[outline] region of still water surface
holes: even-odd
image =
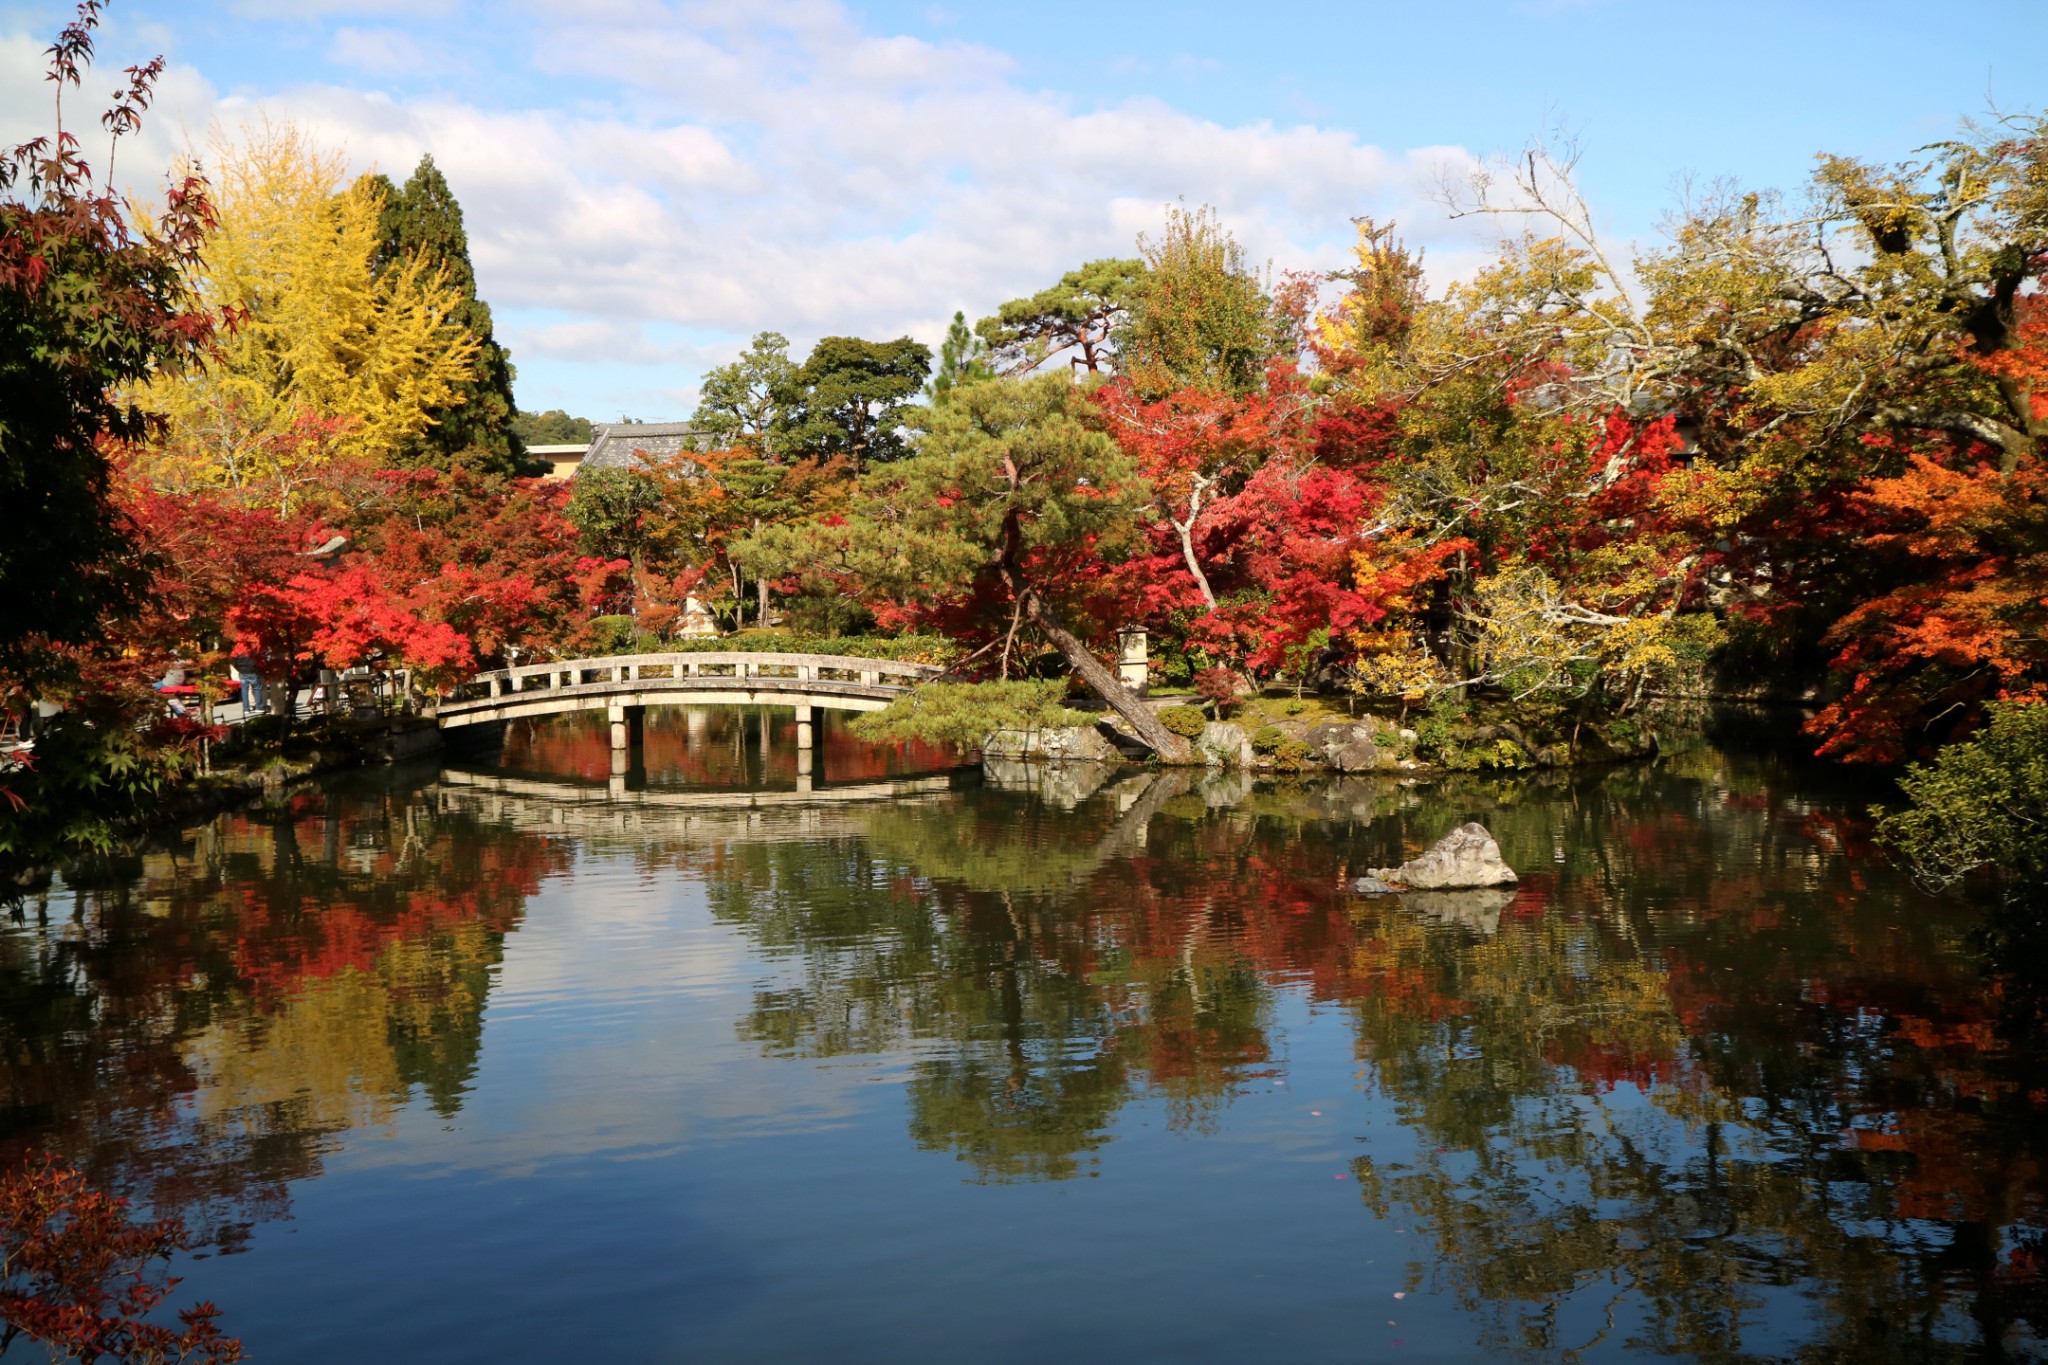
[[[1110,1360],[2042,1360],[2048,1085],[2039,1051],[2003,1040],[1967,908],[1914,894],[1863,841],[1866,791],[1729,744],[1569,779],[1291,785],[1175,774],[993,785],[890,801],[726,809],[610,801],[603,729],[573,717],[509,734],[501,773],[363,775],[209,826],[93,887],[58,887],[0,933],[0,1155],[49,1146],[207,1235],[179,1296],[213,1298],[257,1361]],[[655,711],[636,790],[792,789],[796,760],[772,713]],[[1488,823],[1525,879],[1514,893],[1362,901],[1343,886],[1472,817]],[[932,757],[868,749],[828,731],[820,786],[886,779]]]

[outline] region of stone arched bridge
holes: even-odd
[[[432,714],[442,730],[493,722],[587,710],[606,710],[611,717],[613,749],[626,750],[637,740],[641,718],[647,706],[678,705],[789,706],[797,712],[799,750],[810,750],[815,710],[878,711],[915,686],[942,674],[940,667],[858,657],[786,653],[682,652],[552,661],[482,673],[461,684],[439,702]]]

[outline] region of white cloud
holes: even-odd
[[[236,14],[251,18],[284,21],[307,21],[332,15],[395,16],[445,15],[454,10],[459,0],[232,0],[229,8]]]
[[[430,150],[463,203],[483,294],[540,357],[588,363],[608,340],[622,346],[621,365],[658,366],[662,350],[636,329],[653,326],[717,357],[765,327],[785,332],[801,347],[820,334],[913,335],[935,343],[955,307],[975,316],[1089,258],[1134,254],[1137,232],[1157,229],[1168,202],[1213,203],[1254,257],[1284,268],[1338,265],[1351,238],[1351,215],[1398,216],[1411,242],[1463,244],[1425,203],[1437,166],[1472,164],[1461,148],[1386,150],[1316,123],[1222,125],[1150,99],[1091,106],[1024,86],[1006,54],[970,44],[867,32],[837,0],[712,0],[668,6],[649,0],[534,0],[532,63],[555,108],[482,107],[443,95],[400,97],[328,85],[284,86],[262,93],[261,106],[399,177]],[[335,33],[335,57],[387,72],[420,49],[397,26]],[[16,69],[14,43],[0,48],[0,75]],[[188,95],[211,92],[187,71]]]
[[[409,35],[391,28],[364,28],[342,27],[334,33],[329,50],[330,61],[377,75],[421,70],[428,62],[423,50]]]

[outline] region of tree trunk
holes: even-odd
[[[1213,610],[1217,604],[1210,583],[1200,565],[1193,545],[1192,532],[1199,510],[1199,494],[1197,494],[1188,520],[1184,522],[1177,520],[1168,512],[1168,519],[1177,532],[1185,563],[1206,604]]]
[[[297,674],[289,668],[279,679],[264,678],[264,683],[270,702],[271,712],[279,719],[279,741],[280,747],[293,728],[296,718],[296,698]]]
[[[1087,684],[1130,726],[1134,733],[1162,759],[1178,763],[1192,760],[1190,742],[1166,729],[1156,716],[1085,645],[1062,624],[1036,589],[1026,589],[1023,600],[1026,615],[1050,640]]]
[[[764,578],[757,578],[756,583],[758,601],[757,624],[765,629],[769,623],[769,582]]]

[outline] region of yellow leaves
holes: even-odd
[[[1581,693],[1600,679],[1618,696],[1638,694],[1646,685],[1704,655],[1717,629],[1708,617],[1644,612],[1639,601],[1655,586],[1647,566],[1574,600],[1540,567],[1522,563],[1477,580],[1472,602],[1461,612],[1468,626],[1477,677],[1526,697],[1545,692]],[[1612,607],[1604,611],[1589,602]]]
[[[300,485],[336,464],[385,465],[432,425],[431,410],[461,401],[457,386],[469,373],[478,343],[451,315],[462,299],[442,272],[405,259],[375,270],[382,200],[364,179],[345,185],[342,153],[317,146],[291,125],[263,125],[243,144],[217,146],[216,205],[220,220],[192,284],[206,304],[237,319],[219,338],[205,372],[188,378],[160,378],[149,387],[147,403],[170,417],[171,441],[141,469],[145,476],[172,487],[213,486],[254,493],[286,505]],[[279,440],[310,415],[330,422],[332,438],[313,443]]]
[[[1845,157],[1821,156],[1815,178],[1818,186],[1838,199],[1840,209],[1850,215],[1862,226],[1867,246],[1884,255],[1900,255],[1911,249],[1922,225],[1923,196],[1904,176],[1887,176],[1873,166]]]
[[[1313,327],[1322,352],[1335,362],[1334,367],[1355,374],[1388,365],[1406,345],[1416,317],[1425,304],[1421,253],[1410,254],[1394,234],[1394,223],[1377,224],[1370,217],[1356,220],[1357,238],[1353,247],[1354,269],[1334,275],[1352,287],[1331,309],[1317,313]]]
[[[1359,653],[1349,672],[1352,689],[1365,696],[1396,697],[1412,702],[1426,700],[1451,679],[1440,663],[1431,655],[1413,630],[1397,628],[1354,632],[1349,639]]]

